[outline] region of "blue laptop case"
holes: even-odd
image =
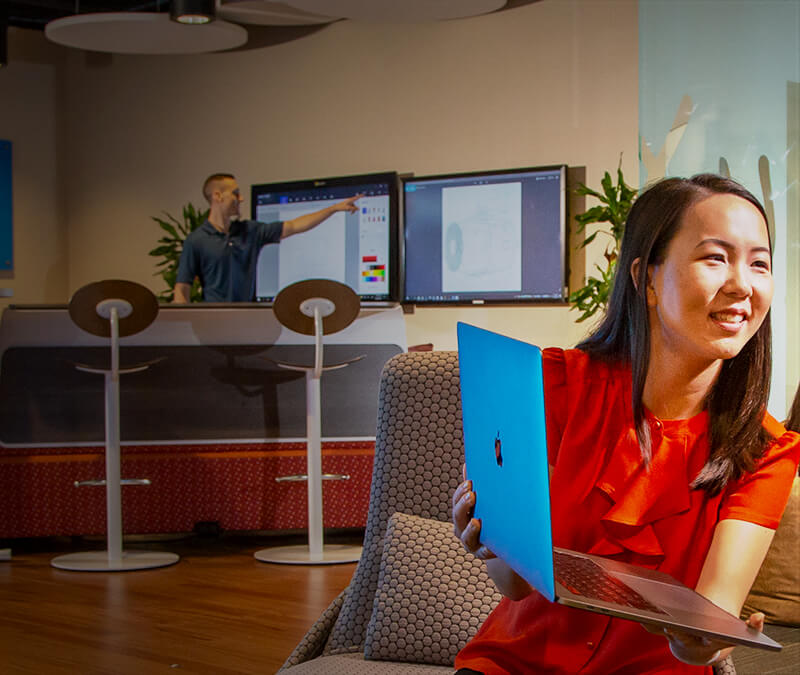
[[[547,452],[541,350],[536,346],[459,322],[457,328],[466,468],[476,494],[475,516],[482,522],[482,541],[552,602],[555,598]]]

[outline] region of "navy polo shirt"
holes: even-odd
[[[283,222],[264,223],[250,220],[231,221],[228,234],[220,232],[208,221],[189,234],[184,243],[177,274],[177,282],[191,284],[196,276],[201,280],[204,301],[223,302],[252,301],[255,296],[255,273],[258,254],[264,245],[281,241]]]

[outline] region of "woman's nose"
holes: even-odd
[[[727,292],[733,295],[748,297],[752,294],[752,281],[750,277],[750,270],[749,265],[742,263],[737,263],[729,266],[729,274],[724,287]]]

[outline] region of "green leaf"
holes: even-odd
[[[581,243],[579,248],[582,248],[590,244],[596,237],[598,233],[599,232],[594,232],[593,234],[585,238],[583,242]]]
[[[583,287],[572,292],[568,298],[571,308],[582,312],[577,322],[584,321],[600,311],[605,310],[614,281],[620,245],[624,234],[625,223],[638,191],[625,183],[621,167],[621,155],[616,174],[617,184],[614,184],[611,173],[606,170],[601,181],[602,194],[583,184],[579,184],[576,189],[576,194],[596,198],[600,203],[575,216],[576,232],[583,233],[590,224],[610,222],[610,229],[598,229],[586,237],[577,247],[583,248],[600,236],[608,237],[609,241],[604,254],[605,266],[595,265],[598,276],[589,276]]]
[[[582,213],[575,216],[576,221],[584,225],[596,222],[602,222],[608,220],[608,211],[607,207],[595,206]]]
[[[156,271],[154,275],[162,278],[168,287],[157,296],[161,302],[171,302],[174,296],[174,285],[177,278],[177,271],[184,241],[191,232],[201,226],[207,219],[209,210],[198,210],[192,203],[188,203],[181,208],[182,221],[167,212],[163,212],[165,218],[154,216],[150,217],[158,226],[170,236],[162,236],[157,241],[158,245],[148,253],[158,259],[155,263]],[[202,296],[199,283],[196,279],[192,287],[191,297],[192,301],[200,300]]]
[[[166,256],[170,254],[174,249],[174,247],[169,245],[162,245],[150,251],[148,255],[155,256]]]
[[[162,220],[157,220],[161,228],[171,235],[176,239],[180,238],[177,230],[173,226],[166,222]]]
[[[604,197],[596,191],[591,189],[587,186],[581,183],[580,183],[576,189],[576,194],[583,196],[592,196],[597,198],[604,201]]]
[[[606,171],[601,181],[603,192],[607,199],[615,199],[616,195],[616,190],[612,184],[612,180],[611,176],[608,171]]]

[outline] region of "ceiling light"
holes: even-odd
[[[187,24],[205,24],[215,20],[215,0],[172,0],[170,15],[171,19],[180,23]]]

